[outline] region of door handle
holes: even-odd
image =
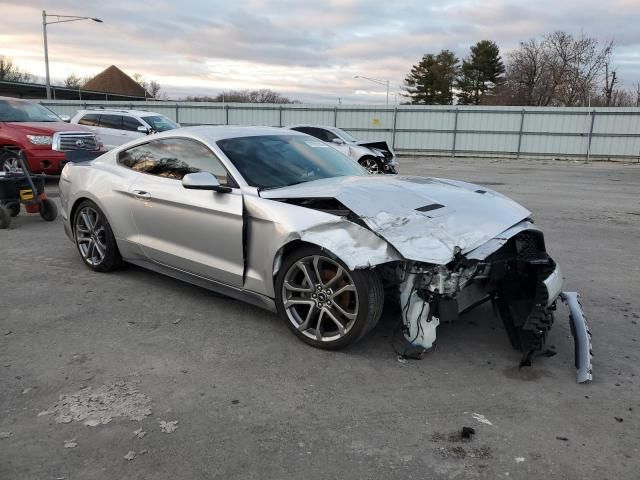
[[[135,190],[131,193],[137,198],[144,199],[149,199],[151,198],[151,194],[145,191],[139,190]]]

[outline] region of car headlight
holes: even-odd
[[[30,142],[31,143],[35,145],[51,145],[52,141],[52,137],[50,136],[38,135],[26,135],[27,138]]]

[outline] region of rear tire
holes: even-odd
[[[100,272],[107,272],[121,267],[123,263],[116,241],[106,216],[95,203],[89,200],[85,200],[78,206],[74,215],[72,227],[76,245],[83,261],[90,269]]]
[[[374,270],[351,270],[340,260],[321,248],[309,245],[299,248],[286,257],[276,277],[276,305],[280,315],[295,335],[308,344],[318,348],[333,350],[343,348],[358,341],[374,328],[381,316],[384,300],[384,290],[381,280]]]
[[[44,221],[53,221],[57,218],[58,214],[58,210],[56,204],[51,200],[46,198],[41,201],[40,208],[40,215]]]

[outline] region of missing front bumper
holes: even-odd
[[[578,293],[574,292],[561,292],[560,297],[567,306],[569,310],[569,316],[572,334],[574,339],[575,353],[575,365],[577,372],[577,383],[588,383],[592,381],[592,354],[591,333],[588,327],[580,301],[580,297]]]

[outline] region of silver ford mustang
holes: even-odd
[[[559,267],[546,252],[543,235],[533,223],[528,210],[493,190],[459,181],[420,177],[372,175],[336,150],[310,136],[290,130],[246,127],[191,127],[149,136],[119,147],[91,161],[69,162],[59,180],[65,229],[87,267],[100,272],[113,270],[127,261],[278,312],[295,335],[313,346],[335,350],[359,340],[376,325],[386,301],[396,303],[406,348],[428,350],[436,338],[436,326],[485,301],[492,301],[501,317],[514,347],[521,350],[525,365],[543,348],[559,296],[569,304],[576,341],[579,382],[592,378],[588,331],[576,295],[561,292],[562,276]]]

